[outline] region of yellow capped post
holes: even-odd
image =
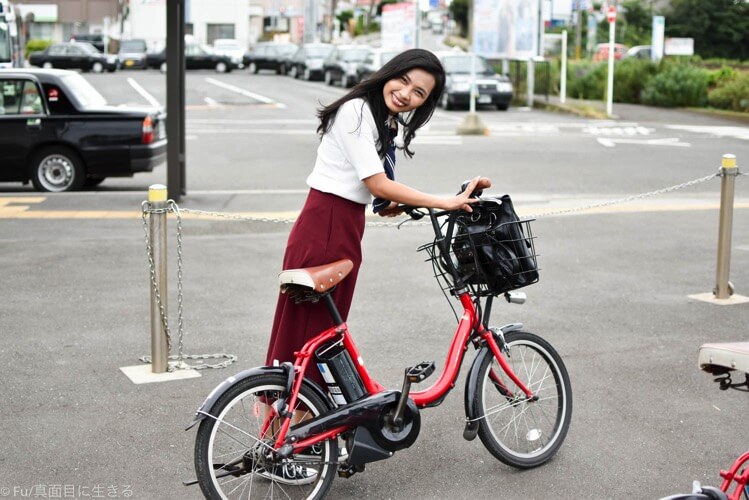
[[[149,187],[148,196],[148,202],[152,203],[159,202],[167,202],[167,186],[160,184],[154,184]]]
[[[736,160],[736,156],[732,154],[724,154],[722,158],[722,168],[727,169],[733,168],[737,168]]]

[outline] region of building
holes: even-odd
[[[26,0],[16,3],[25,24],[28,39],[44,39],[56,41],[69,40],[74,33],[90,33],[113,34],[116,30],[119,11],[119,5],[118,0]]]

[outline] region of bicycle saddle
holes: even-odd
[[[279,275],[279,281],[283,292],[287,286],[292,285],[303,286],[320,293],[330,290],[343,280],[353,269],[353,263],[348,259],[342,259],[331,263],[313,267],[305,268],[284,270]]]
[[[735,342],[733,343],[711,343],[702,345],[699,350],[698,364],[700,369],[710,373],[717,374],[732,370],[738,370],[749,374],[749,342]]]

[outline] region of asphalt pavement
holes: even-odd
[[[182,242],[185,354],[232,353],[239,360],[228,368],[201,370],[199,378],[137,385],[121,372],[149,352],[149,284],[143,225],[138,210],[145,193],[127,192],[101,200],[90,193],[47,198],[48,217],[10,218],[9,207],[34,211],[33,192],[0,194],[0,264],[3,280],[0,320],[4,414],[0,424],[5,452],[0,455],[0,497],[92,498],[201,499],[199,488],[181,485],[194,476],[192,459],[195,431],[183,430],[206,395],[226,377],[263,362],[277,290],[276,275],[290,225],[284,223],[184,217]],[[415,445],[349,479],[336,478],[328,498],[403,499],[547,499],[655,498],[690,490],[693,479],[719,486],[719,472],[749,447],[744,437],[746,393],[722,390],[695,365],[701,343],[746,340],[749,304],[716,305],[694,300],[689,295],[710,292],[714,286],[718,223],[716,194],[703,207],[685,206],[678,194],[663,195],[658,203],[630,210],[625,203],[607,210],[574,211],[564,215],[542,215],[558,206],[529,199],[517,202],[519,212],[542,214],[534,224],[542,271],[539,283],[527,288],[527,304],[495,306],[493,325],[518,321],[552,343],[561,354],[571,375],[574,406],[571,429],[558,455],[544,466],[528,471],[514,470],[496,461],[478,441],[463,441],[463,379],[473,355],[470,350],[456,388],[441,406],[423,411],[421,435]],[[364,239],[365,260],[348,324],[373,375],[386,387],[399,388],[403,368],[428,359],[442,366],[455,320],[417,247],[431,239],[429,227],[417,225],[404,228],[369,226]],[[737,196],[742,203],[734,215],[731,279],[738,294],[749,295],[749,233],[746,176],[737,178]],[[242,212],[252,208],[251,194],[198,193],[187,196],[184,203],[200,209]],[[177,343],[176,224],[169,226],[169,309],[175,354]],[[646,121],[649,113],[685,112],[621,107],[621,120]],[[89,217],[93,209],[116,211],[117,217]],[[695,124],[705,123],[705,117],[689,114]],[[304,194],[291,195],[298,205]]]

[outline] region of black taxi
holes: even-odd
[[[32,182],[36,190],[52,192],[72,191],[97,185],[108,177],[128,177],[140,172],[148,172],[166,161],[166,114],[160,109],[109,106],[99,92],[77,72],[51,69],[0,69],[0,182]]]

